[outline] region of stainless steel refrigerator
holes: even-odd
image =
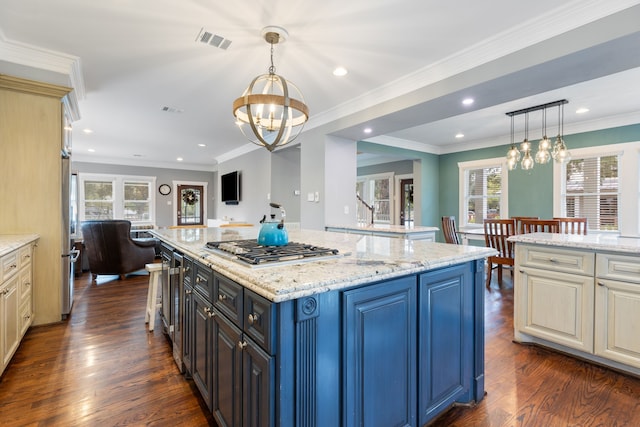
[[[66,319],[69,315],[73,306],[74,274],[75,265],[79,257],[80,251],[75,248],[75,240],[78,229],[77,218],[77,175],[71,173],[70,166],[70,154],[67,150],[62,150],[62,219],[62,232],[63,236],[62,241],[61,255],[62,269],[62,305],[61,309],[62,319]]]

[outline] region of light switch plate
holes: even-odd
[[[310,192],[311,193],[308,193],[307,197],[307,201],[312,202],[314,201],[314,193]]]

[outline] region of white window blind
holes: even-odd
[[[471,224],[482,224],[484,219],[490,219],[501,218],[502,194],[502,166],[493,166],[484,168],[470,169],[465,170],[465,205],[467,208],[467,214],[466,223]]]
[[[563,191],[561,197],[563,215],[567,217],[587,217],[588,229],[606,231],[619,231],[619,204],[620,198],[619,175],[619,166],[620,160],[619,155],[608,155],[577,158],[564,165],[562,171],[564,179]]]

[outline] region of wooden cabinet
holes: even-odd
[[[592,252],[542,247],[517,245],[516,250],[516,285],[514,289],[515,307],[515,329],[520,332],[585,352],[593,352],[593,329],[594,291],[593,272],[595,256]]]
[[[33,244],[28,244],[24,246],[6,254],[0,258],[0,374],[4,371],[19,345],[22,338],[32,323],[33,315],[32,309],[33,305],[32,280],[32,262]]]
[[[29,321],[39,324],[58,322],[62,317],[62,287],[69,284],[63,282],[63,266],[61,255],[69,251],[70,241],[63,242],[62,171],[61,150],[63,143],[63,99],[71,90],[67,88],[8,76],[0,74],[0,140],[3,144],[3,153],[0,157],[0,198],[3,207],[0,211],[0,234],[13,234],[18,231],[33,233],[40,236],[37,258],[33,261],[34,265],[33,275],[34,281],[32,308],[35,314]]]
[[[596,266],[595,313],[595,354],[633,367],[640,368],[640,335],[637,330],[640,325],[640,257],[615,254],[597,254]]]

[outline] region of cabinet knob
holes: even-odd
[[[227,298],[228,297],[224,294],[220,293],[218,296],[218,300],[221,301],[225,301]]]
[[[247,343],[243,341],[239,341],[238,344],[238,348],[241,352],[247,345]]]
[[[599,281],[596,283],[600,286],[603,286],[604,288],[605,284],[603,282]]]
[[[259,320],[259,315],[255,313],[253,313],[248,315],[248,322],[251,326],[252,325]]]
[[[199,284],[202,280],[201,281],[201,277],[198,276],[197,278],[196,276],[196,283]]]

